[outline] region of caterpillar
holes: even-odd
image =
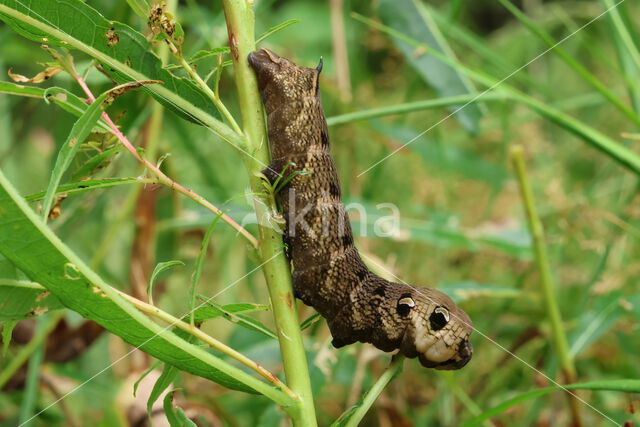
[[[473,328],[469,316],[446,295],[438,290],[387,281],[368,269],[355,246],[350,223],[341,200],[341,188],[335,165],[330,153],[328,129],[319,94],[319,76],[322,69],[322,59],[316,69],[299,66],[267,49],[260,49],[249,54],[247,61],[256,74],[258,86],[265,109],[272,162],[262,173],[273,184],[280,182],[278,193],[286,223],[284,238],[292,268],[294,294],[306,304],[312,306],[326,319],[336,348],[357,342],[367,342],[386,352],[397,350],[408,358],[417,358],[424,367],[444,370],[461,369],[473,356],[469,337]]]

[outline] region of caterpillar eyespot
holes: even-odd
[[[397,313],[401,316],[407,316],[413,307],[415,307],[415,303],[413,299],[409,296],[402,296],[398,302],[397,309]]]
[[[432,329],[436,331],[442,329],[449,321],[450,317],[449,312],[446,308],[442,307],[436,307],[433,312],[429,318],[430,325]]]
[[[278,181],[277,191],[287,223],[283,236],[291,263],[295,296],[306,304],[312,306],[326,319],[332,335],[334,346],[339,347],[357,342],[367,342],[384,351],[398,350],[408,358],[418,358],[424,367],[439,369],[460,369],[468,363],[473,355],[469,337],[473,328],[470,318],[445,294],[435,289],[390,282],[376,275],[367,268],[354,245],[351,228],[341,197],[340,183],[329,147],[329,134],[319,95],[319,77],[323,61],[315,68],[301,67],[265,48],[249,54],[248,60],[255,73],[268,120],[267,124],[272,160],[263,173],[273,184],[284,169],[291,179]]]

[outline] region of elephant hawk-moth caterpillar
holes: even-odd
[[[302,67],[266,49],[249,53],[248,61],[256,74],[259,88],[266,111],[272,162],[262,173],[272,182],[287,182],[279,187],[279,195],[287,224],[284,236],[292,266],[294,294],[306,304],[312,306],[327,320],[335,348],[358,342],[367,342],[384,351],[398,350],[408,358],[418,357],[424,367],[439,369],[458,369],[466,365],[473,353],[469,338],[472,328],[471,320],[446,294],[434,289],[390,282],[376,275],[367,268],[354,245],[350,224],[341,200],[341,189],[334,162],[330,155],[328,130],[319,95],[319,79],[322,63],[316,68]],[[282,173],[292,179],[283,181]]]

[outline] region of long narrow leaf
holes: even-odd
[[[0,81],[0,93],[33,98],[40,98],[46,101],[47,103],[52,102],[61,107],[62,109],[79,117],[86,111],[89,106],[78,97],[65,89],[57,87],[52,87],[45,89],[8,82]],[[102,130],[110,131],[109,126],[101,118],[98,124]]]
[[[71,163],[81,144],[91,131],[95,125],[103,111],[103,103],[108,93],[102,93],[87,109],[74,124],[66,140],[59,151],[45,195],[42,204],[42,212],[45,222],[52,204],[54,195],[63,175]]]
[[[550,387],[531,391],[520,395],[505,401],[499,405],[464,423],[462,427],[470,427],[475,426],[492,417],[504,412],[515,405],[534,398],[563,389],[572,390],[587,390],[616,391],[630,393],[640,393],[640,380],[632,379],[621,379],[619,380],[606,380],[567,385],[560,387]],[[617,423],[622,425],[622,422]]]
[[[0,253],[31,278],[44,286],[66,306],[86,318],[94,320],[126,341],[157,358],[193,374],[201,376],[233,389],[262,393],[282,405],[290,404],[290,400],[281,392],[197,346],[190,344],[165,328],[153,322],[136,309],[92,270],[67,246],[60,240],[28,206],[0,171]]]

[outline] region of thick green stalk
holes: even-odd
[[[274,258],[263,267],[273,309],[287,383],[290,389],[299,396],[298,411],[290,411],[295,425],[309,427],[316,426],[316,421],[308,367],[293,294],[289,264],[283,252],[282,236],[278,231],[267,225],[265,220],[274,207],[269,205],[268,198],[264,197],[254,203],[259,224],[260,242],[258,249],[263,260]],[[226,18],[236,83],[242,115],[242,125],[246,140],[246,149],[253,157],[245,156],[244,159],[249,175],[251,187],[254,193],[264,196],[265,192],[259,173],[269,162],[270,157],[262,104],[257,87],[255,75],[248,65],[247,58],[248,54],[255,49],[254,28],[254,17],[251,3],[244,0],[222,0]]]
[[[527,218],[528,226],[533,239],[534,252],[540,275],[540,283],[547,316],[551,325],[552,337],[565,379],[565,383],[572,383],[576,381],[576,370],[569,349],[561,315],[556,298],[545,242],[544,229],[536,210],[533,193],[531,189],[524,159],[524,151],[521,145],[512,146],[510,155],[517,177]],[[578,403],[574,395],[568,394],[575,425],[580,425],[580,414],[578,410]]]

